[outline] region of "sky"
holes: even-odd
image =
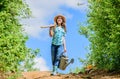
[[[87,20],[88,3],[87,0],[33,0],[26,0],[26,2],[28,5],[32,13],[32,17],[31,18],[22,20],[23,28],[24,28],[26,33],[28,34],[29,38],[29,39],[26,43],[27,47],[34,49],[40,48],[40,51],[38,55],[33,61],[37,63],[33,66],[36,68],[39,68],[41,72],[42,71],[47,71],[52,69],[51,54],[50,50],[51,46],[51,37],[49,37],[49,29],[41,29],[40,26],[42,26],[49,25],[54,23],[54,17],[59,14],[61,14],[65,16],[67,21],[66,20],[67,31],[66,38],[67,54],[69,58],[69,59],[74,58],[74,63],[69,65],[66,69],[65,71],[61,71],[59,72],[67,73],[71,70],[69,69],[74,69],[77,67],[81,67],[82,65],[79,61],[78,59],[81,58],[85,59],[86,55],[88,52],[87,48],[89,44],[89,41],[82,35],[80,35],[78,31],[80,26],[78,25],[81,24],[85,24]],[[81,5],[77,6],[79,5],[77,4],[83,4]]]

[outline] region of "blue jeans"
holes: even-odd
[[[52,60],[52,64],[53,66],[57,66],[58,67],[60,59],[60,57],[63,51],[63,45],[53,45],[52,43],[51,48],[51,52]]]

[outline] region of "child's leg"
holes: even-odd
[[[59,46],[55,45],[52,45],[51,48],[52,61],[53,67],[53,75],[56,75],[58,66],[59,65],[60,57],[63,51],[63,45],[57,45]]]
[[[56,59],[57,47],[56,45],[52,45],[51,47],[51,51],[52,63],[53,66],[52,75],[56,75],[57,71],[57,67],[55,63],[56,63]]]
[[[51,47],[51,55],[52,61],[52,65],[55,65],[55,58],[56,46],[52,44]]]
[[[63,45],[59,45],[61,46],[58,46],[56,57],[56,63],[55,63],[57,67],[59,66],[60,58],[63,52]]]

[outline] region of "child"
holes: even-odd
[[[66,52],[66,45],[65,38],[66,28],[66,24],[65,26],[66,21],[65,17],[62,15],[59,15],[55,16],[54,20],[55,24],[50,26],[49,33],[50,37],[52,37],[51,51],[52,61],[53,68],[51,76],[52,75],[57,75],[57,71],[59,63],[60,57],[63,51],[63,47],[64,48],[64,52]]]

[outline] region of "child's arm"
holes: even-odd
[[[49,32],[49,36],[52,37],[53,37],[54,33],[53,30],[55,25],[50,25]]]
[[[55,22],[54,24],[50,25],[49,33],[50,37],[53,37],[54,34],[53,29],[55,28],[56,24]]]
[[[63,42],[64,52],[68,51],[66,49],[66,41],[64,36],[63,38]]]

